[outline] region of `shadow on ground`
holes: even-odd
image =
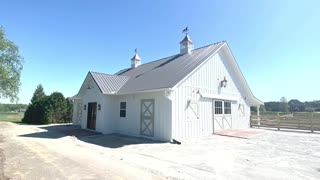
[[[70,125],[51,125],[47,126],[40,126],[36,128],[47,130],[34,133],[19,135],[21,137],[37,138],[41,138],[56,139],[68,136],[72,136],[84,142],[110,148],[117,148],[129,145],[138,144],[149,144],[164,143],[166,142],[152,140],[145,138],[135,137],[118,134],[103,134],[93,131],[82,129],[78,126]]]

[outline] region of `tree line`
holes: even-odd
[[[320,100],[308,101],[302,102],[297,99],[292,99],[289,101],[287,101],[285,97],[283,97],[279,100],[281,101],[275,101],[265,102],[263,106],[260,106],[260,112],[270,111],[277,112],[309,112],[320,111]],[[252,107],[252,111],[255,111],[256,113],[256,108],[254,107]]]
[[[28,105],[26,104],[0,104],[0,112],[24,112],[26,109]]]
[[[34,93],[30,103],[26,111],[22,120],[23,123],[39,124],[62,123],[68,123],[72,121],[72,114],[73,108],[71,103],[68,98],[65,98],[62,93],[58,92],[53,92],[51,95],[47,96],[44,92],[44,90],[41,84],[39,85],[38,85]]]

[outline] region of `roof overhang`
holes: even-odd
[[[238,101],[238,98],[233,96],[221,95],[215,94],[211,94],[199,92],[200,95],[205,98],[216,99],[225,100],[234,101]]]
[[[69,98],[71,100],[78,100],[83,99],[77,95],[79,94],[77,94]]]
[[[241,88],[243,91],[243,96],[248,104],[251,106],[257,106],[265,104],[260,100],[255,97],[252,92],[239,67],[227,43],[228,42],[222,41],[223,43],[220,47],[210,54],[205,61],[204,61],[196,68],[181,80],[175,84],[172,88],[173,89],[175,89],[188,78],[204,64],[213,56],[219,51],[222,50],[226,53],[228,57],[226,58],[228,59],[233,71],[234,71],[238,81],[240,82]],[[215,97],[218,95],[208,95],[211,99],[211,97]],[[222,98],[224,98],[223,95]]]
[[[240,68],[231,51],[231,50],[226,42],[224,45],[224,49],[228,57],[230,64],[232,67],[235,73],[236,77],[238,77],[238,80],[240,83],[244,92],[244,96],[246,101],[248,102],[250,106],[257,106],[265,104],[260,100],[254,96],[243,74],[240,69]]]

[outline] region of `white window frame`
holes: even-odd
[[[214,115],[219,116],[225,116],[223,115],[227,116],[231,116],[232,114],[232,102],[227,100],[223,101],[225,100],[217,100],[219,99],[213,101],[214,106],[213,110],[214,110],[213,114],[214,112]],[[230,113],[225,113],[225,102],[231,103],[230,104]],[[216,102],[221,102],[221,107],[216,107]],[[216,112],[217,109],[220,111],[222,112],[217,114]]]

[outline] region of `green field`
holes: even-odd
[[[21,123],[21,119],[23,118],[24,114],[25,113],[1,113],[0,111],[0,121],[11,122],[17,123]]]

